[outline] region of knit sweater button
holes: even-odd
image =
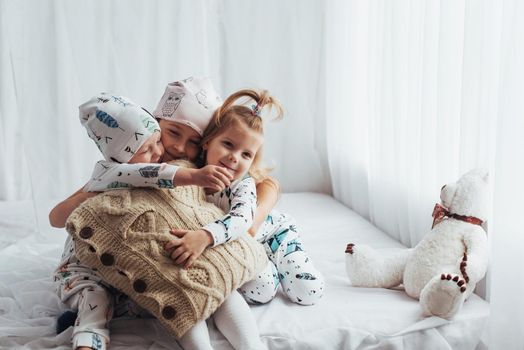
[[[162,313],[163,317],[166,319],[170,319],[174,318],[176,314],[176,310],[172,307],[171,306],[167,306],[163,308]]]
[[[136,292],[138,293],[142,293],[146,290],[147,286],[147,285],[143,280],[139,279],[133,283],[133,287]]]
[[[93,234],[93,232],[92,228],[87,226],[81,229],[79,234],[81,238],[86,239],[90,238]]]
[[[114,264],[114,259],[113,255],[112,255],[108,253],[103,253],[100,258],[100,262],[101,261],[103,265],[108,266],[110,266]]]

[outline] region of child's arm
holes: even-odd
[[[179,168],[174,177],[175,186],[195,185],[210,189],[213,192],[220,192],[230,185],[233,176],[223,167],[212,165],[207,165],[199,169],[183,168]]]
[[[252,226],[255,214],[257,200],[256,189],[254,181],[251,177],[247,177],[225,192],[228,196],[230,206],[230,210],[225,216],[218,220],[203,227],[203,229],[211,233],[213,240],[213,246],[219,245],[246,234],[249,228]]]
[[[253,222],[254,214],[256,207],[256,190],[254,180],[250,177],[242,180],[231,188],[220,193],[217,198],[230,201],[230,210],[225,216],[218,220],[205,226],[201,229],[192,231],[184,230],[172,230],[173,234],[179,238],[165,244],[165,249],[170,251],[170,256],[176,264],[184,264],[184,268],[189,267],[203,251],[207,246],[215,246],[229,241],[245,234]],[[223,194],[228,196],[224,198],[219,196]]]
[[[218,191],[223,189],[229,185],[231,176],[228,171],[221,167],[209,165],[200,169],[192,169],[164,163],[159,164],[153,163],[121,163],[102,161],[96,163],[91,179],[85,187],[85,191],[89,192],[96,191],[103,191],[126,188],[139,187],[168,188],[173,188],[174,186],[195,185],[208,187]]]
[[[280,194],[280,186],[277,180],[271,177],[267,177],[256,185],[257,201],[257,206],[253,223],[247,232],[254,237],[259,228],[276,204],[279,198]]]
[[[87,199],[93,197],[99,193],[93,192],[84,192],[82,187],[80,189],[73,194],[69,197],[55,206],[49,214],[49,222],[52,227],[61,228],[65,228],[65,223],[72,212],[81,204]]]

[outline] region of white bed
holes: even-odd
[[[451,322],[436,317],[422,319],[417,301],[410,298],[401,290],[353,288],[345,274],[344,251],[347,242],[366,243],[378,248],[399,249],[405,248],[330,196],[313,193],[284,194],[279,204],[280,209],[291,214],[296,218],[309,254],[320,271],[325,275],[326,285],[324,297],[317,305],[305,307],[293,304],[280,295],[268,305],[253,306],[252,310],[256,316],[263,341],[272,349],[469,349],[484,348],[480,340],[489,315],[489,304],[475,294],[469,299],[455,320]],[[69,349],[70,328],[58,336],[55,332],[56,318],[65,308],[55,295],[50,276],[58,261],[66,235],[65,230],[51,229],[47,223],[47,214],[54,202],[0,202],[0,348],[33,349]],[[175,342],[165,334],[160,325],[153,319],[120,319],[111,322],[112,349],[179,349]],[[215,349],[232,349],[227,342],[210,322],[212,340]]]

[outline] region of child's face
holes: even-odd
[[[156,132],[149,137],[135,153],[128,163],[158,163],[162,157],[164,153],[164,148],[161,141],[161,136],[160,132]]]
[[[217,165],[226,168],[233,176],[235,180],[240,178],[246,174],[253,162],[255,156],[263,142],[263,136],[259,133],[250,129],[246,126],[242,124],[236,124],[219,134],[203,146],[206,151],[206,163],[210,165]]]
[[[161,119],[159,123],[161,130],[162,138],[162,142],[165,148],[165,152],[163,161],[167,161],[179,159],[187,159],[191,161],[195,161],[200,152],[200,146],[199,146],[201,139],[200,135],[192,128],[184,124],[180,123]]]

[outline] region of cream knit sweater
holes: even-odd
[[[263,246],[249,236],[212,248],[207,248],[188,270],[176,267],[163,248],[164,244],[173,237],[169,232],[172,228],[185,229],[198,229],[222,216],[221,210],[206,201],[203,190],[195,186],[183,186],[171,190],[139,189],[109,191],[89,199],[72,213],[66,225],[67,230],[75,240],[76,255],[82,263],[95,268],[103,279],[129,296],[139,305],[150,312],[177,337],[181,336],[198,321],[208,318],[218,307],[229,293],[254,277],[266,265],[267,259]]]

